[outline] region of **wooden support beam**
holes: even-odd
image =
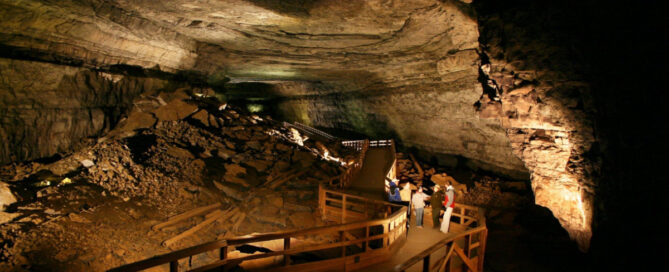
[[[479,267],[472,262],[472,261],[464,252],[457,244],[453,243],[453,246],[454,250],[456,253],[462,260],[467,266],[470,270],[477,272],[479,271],[478,268]]]
[[[268,187],[271,189],[274,189],[286,182],[292,179],[300,176],[310,170],[310,169],[306,168],[308,169],[304,169],[298,172],[293,174],[271,182]]]
[[[215,215],[210,216],[209,218],[204,221],[185,231],[171,238],[164,241],[163,245],[168,247],[172,245],[179,240],[191,235],[197,231],[212,223],[218,219],[218,218],[224,214],[222,210],[216,210],[215,212],[214,210]]]
[[[222,205],[219,203],[215,203],[210,205],[198,208],[191,210],[185,212],[171,217],[165,222],[157,224],[152,227],[152,230],[160,230],[160,229],[174,224],[180,221],[199,215],[220,207]]]
[[[238,230],[241,225],[245,219],[246,218],[246,214],[244,213],[240,213],[240,215],[237,220],[232,229],[233,229],[233,232],[238,232]]]
[[[442,259],[438,272],[446,271],[446,267],[451,256],[454,251],[454,246],[451,246],[444,258]]]
[[[409,153],[409,155],[414,165],[414,166],[418,172],[418,174],[422,177],[420,178],[424,177],[424,172],[422,168],[417,161],[413,154]]]

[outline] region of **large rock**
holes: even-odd
[[[9,222],[20,215],[19,213],[8,213],[1,211],[0,212],[0,225],[5,223]]]
[[[0,164],[52,156],[59,152],[68,152],[74,146],[87,137],[98,136],[114,127],[126,110],[131,108],[134,99],[142,93],[165,87],[167,81],[161,79],[129,76],[117,76],[76,67],[29,61],[0,58],[0,106],[2,110],[0,122]],[[149,126],[151,122],[149,117],[132,115],[126,124],[128,130]]]
[[[122,130],[125,131],[132,131],[138,129],[149,128],[154,126],[157,120],[149,113],[137,111],[133,111],[128,117],[123,125]]]
[[[12,192],[8,184],[4,183],[5,182],[0,182],[0,211],[4,211],[5,207],[14,203],[18,201]]]
[[[188,103],[180,99],[176,99],[161,107],[157,109],[153,112],[158,120],[163,121],[173,121],[180,120],[190,115],[195,112],[198,108],[197,106]]]

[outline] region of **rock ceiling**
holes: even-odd
[[[354,130],[376,137],[395,137],[406,147],[415,147],[445,164],[466,163],[469,167],[486,169],[517,178],[532,177],[537,203],[550,208],[573,238],[585,249],[591,236],[592,190],[591,166],[582,161],[592,142],[592,126],[584,115],[583,85],[569,73],[556,72],[553,66],[532,65],[545,61],[525,56],[560,54],[560,48],[544,48],[544,43],[520,43],[515,37],[526,38],[521,26],[510,24],[495,28],[500,18],[489,18],[481,25],[471,1],[397,0],[344,1],[338,0],[301,0],[279,1],[263,0],[195,1],[175,0],[155,1],[104,0],[22,1],[0,0],[0,44],[5,58],[17,58],[95,68],[124,64],[170,72],[197,71],[213,79],[227,77],[236,82],[258,81],[272,83],[274,94],[284,97],[276,106],[284,117],[313,125]],[[35,117],[15,107],[5,115],[28,124]],[[6,70],[29,71],[24,63],[3,61]],[[484,46],[479,45],[479,29],[494,29],[487,32]],[[2,98],[4,105],[16,100],[16,92]],[[40,88],[39,79],[32,79],[32,91]],[[16,132],[3,124],[4,134],[11,135]],[[19,158],[30,159],[32,150],[28,149]],[[13,84],[3,81],[2,89],[14,89]],[[48,123],[38,135],[49,135]],[[3,158],[10,158],[11,149],[5,148]],[[513,43],[534,46],[513,48]],[[39,68],[45,73],[56,66]],[[26,142],[16,145],[32,146],[36,143]],[[492,51],[491,59],[480,57]],[[52,93],[54,87],[40,86]],[[76,82],[90,82],[90,76]]]

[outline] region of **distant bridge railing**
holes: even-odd
[[[318,129],[302,124],[298,122],[293,122],[292,124],[287,122],[283,122],[284,127],[293,127],[305,133],[313,135],[317,135],[329,141],[334,141],[338,139],[338,138],[332,135]]]

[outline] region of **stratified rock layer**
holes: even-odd
[[[276,107],[284,117],[311,125],[354,130],[376,137],[395,137],[404,145],[437,154],[443,164],[457,164],[462,157],[470,167],[482,168],[521,179],[530,173],[537,203],[550,208],[570,234],[585,250],[591,235],[592,192],[599,163],[594,155],[589,90],[580,75],[581,67],[570,51],[572,38],[555,34],[565,32],[559,22],[570,11],[567,7],[552,15],[552,9],[523,2],[506,5],[488,2],[420,0],[408,1],[321,1],[205,0],[196,2],[179,0],[161,1],[17,1],[1,0],[3,20],[0,24],[0,44],[6,57],[64,63],[98,68],[123,64],[174,72],[193,71],[207,75],[209,84],[217,85],[229,78],[234,82],[262,82],[273,86],[269,95],[282,98]],[[52,73],[36,86],[59,86],[59,78],[69,78],[67,88],[23,86],[19,82],[5,83],[7,107],[2,114],[2,131],[10,143],[0,149],[0,163],[47,156],[65,148],[81,137],[97,134],[117,117],[101,109],[121,109],[126,97],[132,97],[138,85],[103,81],[99,74],[77,68],[66,68]],[[41,97],[35,100],[50,100],[43,90],[65,95],[53,100],[54,106],[46,106],[18,97]],[[33,82],[22,69],[10,61],[1,71],[22,75],[27,82]],[[137,128],[153,125],[153,119],[145,114],[129,127]],[[90,101],[91,93],[108,93]],[[158,113],[171,118],[181,118],[173,113]],[[73,101],[86,101],[77,105],[64,107]],[[543,31],[546,25],[554,31]]]
[[[564,7],[557,5],[542,9],[540,4],[507,7],[501,4],[492,4],[488,6],[481,5],[479,20],[483,50],[490,58],[482,67],[486,92],[481,98],[479,109],[481,117],[499,121],[506,130],[514,152],[531,172],[532,186],[537,204],[549,208],[583,251],[588,249],[592,231],[592,222],[594,202],[595,178],[599,176],[600,164],[595,143],[592,118],[594,109],[590,87],[583,77],[585,68],[581,66],[583,61],[571,47],[564,44],[573,40],[568,31],[546,31],[553,29],[577,29],[577,21],[551,19],[568,12]],[[547,29],[538,25],[543,21],[550,22]]]
[[[84,138],[92,136],[98,136],[115,125],[132,102],[140,93],[164,87],[166,81],[158,79],[117,76],[81,68],[37,62],[6,59],[0,59],[0,123],[0,160],[0,164],[34,159],[51,156],[59,152],[65,152]]]

